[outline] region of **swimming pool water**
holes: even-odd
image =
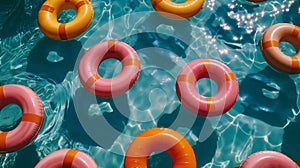
[[[128,145],[135,136],[146,129],[154,127],[168,127],[178,131],[185,136],[193,147],[197,158],[197,167],[229,168],[236,166],[249,155],[257,151],[268,149],[283,152],[300,164],[298,149],[300,149],[298,131],[300,127],[299,115],[299,75],[287,75],[274,70],[265,62],[259,47],[261,36],[265,29],[276,23],[287,22],[300,26],[299,1],[289,0],[270,0],[260,3],[252,3],[245,0],[206,0],[203,9],[195,16],[187,20],[177,21],[166,19],[155,12],[149,0],[136,0],[118,1],[112,0],[92,1],[95,13],[92,25],[80,37],[66,41],[57,41],[47,38],[40,32],[37,22],[37,13],[43,1],[33,1],[25,0],[19,1],[5,0],[0,2],[0,85],[15,83],[29,86],[41,97],[45,112],[45,117],[42,129],[32,144],[18,152],[0,155],[0,167],[33,167],[42,158],[52,152],[61,148],[73,148],[81,150],[91,155],[100,167],[108,168],[123,167],[123,160]],[[229,112],[219,117],[208,118],[196,116],[183,107],[177,97],[175,87],[176,76],[182,67],[196,58],[210,58],[219,60],[229,66],[238,79],[240,90],[237,102]],[[109,39],[121,40],[129,44],[138,52],[142,67],[140,77],[134,86],[125,94],[115,98],[97,98],[90,94],[81,86],[78,76],[78,63],[83,54],[94,44]],[[99,72],[105,77],[111,77],[119,72],[121,68],[120,62],[113,60],[108,60],[99,67]],[[148,167],[171,167],[171,160],[165,153],[159,153],[149,159]],[[10,116],[12,107],[3,109],[0,113],[1,126],[18,120],[19,113],[12,109],[14,115]],[[217,90],[216,85],[208,80],[197,83],[197,88],[201,94],[211,94]],[[296,52],[288,43],[281,43],[280,48],[286,53],[291,55]],[[74,17],[74,11],[67,11],[60,16],[63,22]]]

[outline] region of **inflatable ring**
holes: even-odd
[[[194,152],[188,141],[179,133],[170,129],[166,128],[153,128],[143,132],[136,137],[130,144],[126,153],[124,167],[127,168],[133,168],[137,167],[142,168],[147,168],[147,161],[148,157],[152,152],[160,150],[161,151],[165,151],[171,156],[173,163],[173,167],[181,167],[196,168],[196,160]]]
[[[220,115],[228,111],[232,107],[236,100],[238,95],[239,88],[238,83],[234,74],[226,65],[216,60],[208,59],[199,59],[191,62],[184,67],[179,74],[177,78],[176,85],[176,91],[179,98],[185,108],[194,113],[201,116],[215,116]],[[196,81],[202,78],[209,78],[215,81],[218,86],[218,91],[215,95],[211,97],[207,97],[200,95],[196,89]]]
[[[286,73],[293,74],[300,73],[300,28],[297,26],[290,24],[285,23],[281,23],[272,26],[267,29],[264,33],[262,37],[261,44],[261,50],[266,61],[274,68],[278,70]],[[280,49],[279,47],[279,43],[283,41],[285,41],[290,43],[296,48],[297,52],[295,56],[288,56],[283,53]]]
[[[273,168],[277,167],[294,168],[299,168],[299,167],[295,162],[285,155],[279,152],[271,151],[261,151],[251,155],[246,159],[243,161],[239,168]]]
[[[27,145],[35,138],[39,131],[42,125],[44,114],[42,103],[38,95],[29,88],[21,85],[10,84],[8,85],[0,86],[0,110],[4,107],[9,104],[17,104],[22,110],[22,117],[21,121],[17,127],[11,131],[5,132],[0,131],[0,153],[14,152],[21,149]]]
[[[84,32],[88,28],[92,21],[94,13],[93,8],[91,4],[88,0],[46,0],[41,7],[38,14],[38,23],[41,31],[47,36],[54,39],[59,40],[66,40],[74,38],[78,36]],[[70,8],[76,10],[76,17],[71,21],[67,23],[59,23],[57,20],[59,13],[65,10]]]
[[[203,6],[204,4],[204,0],[187,0],[186,2],[182,3],[177,3],[173,2],[170,0],[151,0],[152,5],[155,10],[159,12],[163,12],[161,14],[171,18],[174,19],[180,19],[189,18],[197,14]],[[167,13],[179,16],[179,17],[168,15]]]
[[[78,150],[68,149],[63,149],[56,151],[48,155],[39,162],[35,167],[36,168],[58,167],[64,167],[62,168],[68,167],[88,168],[98,168],[97,164],[95,162],[90,156],[85,153]]]
[[[95,45],[88,50],[81,59],[79,65],[78,73],[82,84],[89,92],[97,96],[102,97],[111,97],[120,95],[124,93],[131,88],[138,78],[140,70],[140,60],[137,54],[133,48],[127,44],[123,42],[119,41],[110,40],[108,41],[102,42]],[[98,67],[101,62],[110,58],[114,58],[118,60],[122,63],[122,70],[116,77],[108,79],[100,77],[98,71]]]

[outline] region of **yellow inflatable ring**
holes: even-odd
[[[203,6],[204,4],[204,0],[187,0],[186,2],[182,3],[177,3],[173,2],[170,0],[151,0],[152,5],[155,10],[159,12],[163,12],[162,15],[163,15],[167,17],[171,17],[173,19],[178,19],[189,18],[197,14]],[[171,16],[171,15],[166,16],[164,13],[164,12],[167,13],[179,16],[180,17]]]
[[[38,23],[41,31],[47,36],[54,39],[59,40],[66,40],[74,38],[78,36],[84,32],[89,26],[91,24],[94,13],[93,8],[91,4],[88,0],[47,0],[41,7],[38,14]],[[57,20],[59,13],[67,9],[72,9],[76,11],[76,17],[71,21],[67,23],[59,23]]]

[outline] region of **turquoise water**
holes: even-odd
[[[187,20],[174,21],[163,18],[154,11],[149,1],[141,0],[116,1],[110,0],[92,2],[95,11],[95,15],[91,26],[84,34],[74,40],[64,41],[55,41],[44,36],[40,31],[37,24],[37,12],[44,1],[12,1],[2,0],[0,4],[0,85],[12,83],[22,84],[30,87],[41,97],[45,111],[43,128],[31,145],[18,152],[0,155],[0,163],[2,167],[33,167],[42,158],[52,152],[61,148],[73,148],[81,150],[91,155],[100,167],[108,168],[123,167],[124,155],[129,144],[136,134],[153,127],[168,127],[178,131],[186,137],[194,148],[197,160],[197,167],[235,167],[249,155],[257,151],[267,149],[281,151],[300,164],[298,149],[300,150],[298,129],[300,128],[299,113],[299,75],[286,75],[270,68],[264,60],[259,48],[259,41],[264,30],[275,23],[286,22],[300,26],[299,2],[288,0],[273,0],[261,3],[251,3],[244,0],[206,0],[203,9],[195,16]],[[189,62],[198,58],[213,58],[221,61],[231,68],[237,77],[240,88],[238,100],[232,109],[221,117],[206,118],[196,116],[181,106],[175,91],[175,80],[180,69]],[[83,89],[78,78],[77,65],[84,52],[93,45],[108,39],[119,39],[129,44],[138,52],[142,67],[140,77],[134,86],[124,95],[110,99],[96,98]],[[7,107],[0,112],[1,130],[8,123],[18,122],[20,116],[17,107]],[[117,74],[121,68],[120,62],[109,60],[99,66],[99,72],[105,77],[111,77]],[[148,167],[171,167],[170,158],[163,152],[149,158]],[[198,92],[207,95],[215,93],[218,88],[213,82],[206,80],[197,83]],[[74,17],[74,11],[66,11],[60,15],[60,21],[68,21]],[[291,55],[296,52],[289,44],[284,43],[280,47],[286,53]]]

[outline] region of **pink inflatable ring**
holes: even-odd
[[[176,85],[176,91],[179,98],[185,108],[194,113],[201,116],[217,116],[222,114],[228,111],[232,107],[235,102],[238,95],[238,89],[239,91],[238,83],[234,74],[226,65],[218,61],[211,59],[199,59],[191,62],[184,67],[179,74],[177,78]],[[211,97],[207,97],[200,95],[196,89],[196,81],[202,78],[209,78],[215,81],[218,86],[218,91],[215,95]]]
[[[79,74],[80,80],[84,87],[91,93],[97,96],[102,97],[112,97],[120,95],[124,93],[131,88],[136,81],[139,75],[140,69],[140,61],[138,56],[134,49],[126,43],[119,41],[111,40],[99,43],[90,48],[87,52],[82,58],[79,65]],[[114,58],[122,62],[122,71],[116,77],[108,79],[100,76],[98,72],[98,67],[101,62],[110,58]]]
[[[10,84],[8,85],[0,86],[0,109],[4,108],[7,104],[17,104],[22,110],[22,117],[21,121],[18,126],[14,129],[10,131],[6,132],[0,131],[0,153],[5,153],[18,151],[30,143],[36,136],[41,128],[44,115],[44,112],[41,100],[36,93],[29,88],[21,85]]]
[[[242,163],[239,168],[281,168],[299,168],[299,167],[295,162],[285,155],[279,152],[271,151],[261,151],[251,155],[243,162]]]
[[[268,28],[264,33],[261,40],[261,50],[265,59],[269,65],[270,65],[274,68],[285,73],[293,74],[300,73],[300,28],[297,26],[291,24],[283,23],[279,23],[281,24],[276,24]],[[291,43],[295,48],[297,52],[294,56],[288,56],[283,53],[280,49],[279,47],[279,43],[283,41],[285,41]]]
[[[63,168],[98,168],[97,164],[95,162],[90,156],[83,152],[77,150],[69,149],[63,149],[56,151],[48,155],[39,162],[35,167],[36,168],[47,168],[51,167]]]

